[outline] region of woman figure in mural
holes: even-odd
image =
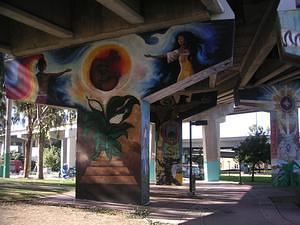
[[[162,59],[166,59],[168,63],[171,63],[177,60],[178,60],[180,66],[180,70],[179,74],[177,78],[177,82],[183,80],[188,77],[189,77],[195,73],[195,69],[194,69],[196,61],[196,57],[197,49],[194,43],[195,38],[193,34],[190,32],[180,32],[176,37],[176,43],[173,51],[165,53],[166,54],[157,55],[145,54],[144,56],[148,58]]]
[[[39,59],[36,65],[37,71],[38,71],[36,75],[38,82],[39,88],[38,95],[36,101],[38,103],[46,104],[48,101],[48,88],[50,79],[54,77],[58,77],[66,73],[71,71],[71,69],[66,69],[60,72],[54,73],[45,72],[47,68],[47,63],[43,55],[39,58]]]
[[[180,162],[180,159],[175,159],[167,157],[164,157],[163,160],[157,160],[158,163],[160,167],[164,168],[164,172],[163,170],[159,175],[158,173],[158,184],[164,184],[169,185],[173,184],[177,185],[181,185],[179,181],[176,178],[177,167]],[[174,174],[174,169],[176,169],[175,172]]]

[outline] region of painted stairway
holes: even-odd
[[[90,165],[90,166],[87,167],[86,171],[81,179],[81,183],[86,183],[90,184],[94,183],[99,184],[122,184],[137,185],[137,182],[134,176],[130,173],[129,169],[125,166],[123,161],[119,158],[113,157],[114,158],[110,161],[102,157],[98,157],[97,161],[92,161]]]
[[[137,175],[134,175],[132,171],[125,161],[118,157],[113,157],[110,162],[106,157],[101,156],[95,161],[91,161],[87,167],[84,174],[76,185],[80,185],[81,187],[76,194],[78,198],[95,200],[102,201],[107,201],[129,203],[135,203],[140,201],[141,195],[139,183],[137,179]],[[102,195],[99,195],[99,190],[101,190]]]

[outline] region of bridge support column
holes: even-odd
[[[182,121],[172,120],[172,119],[164,122],[159,128],[158,132],[159,132],[157,145],[156,168],[157,184],[161,184],[170,185],[174,184],[177,185],[182,185],[182,154],[181,141],[182,137],[181,133],[182,125]]]
[[[225,122],[225,116],[232,112],[233,112],[233,104],[229,104],[227,105],[219,105],[202,113],[193,116],[189,119],[193,121],[200,120],[207,120],[208,124],[202,128],[203,130],[203,144],[204,166],[204,175],[206,181],[218,181],[220,174],[220,123]]]
[[[203,144],[204,166],[204,177],[206,181],[219,181],[220,173],[220,120],[210,119],[209,118],[207,126],[203,126]]]
[[[101,111],[103,106],[95,99],[88,99],[92,111],[78,110],[78,118],[76,162],[76,197],[82,199],[119,202],[137,204],[147,204],[149,201],[149,136],[150,114],[150,105],[146,102],[139,100],[133,96],[128,95],[124,96],[113,96],[106,105],[107,113]]]
[[[272,174],[272,182],[274,186],[300,186],[300,161],[299,138],[298,115],[298,110],[295,106],[293,97],[289,96],[286,96],[281,99],[280,104],[280,110],[274,111],[271,112],[271,152]]]

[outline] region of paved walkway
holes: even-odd
[[[300,209],[297,205],[290,203],[272,203],[269,197],[275,197],[279,198],[283,196],[287,197],[300,196],[300,188],[274,188],[269,185],[258,185],[254,186],[246,185],[240,185],[232,183],[211,183],[197,182],[197,188],[195,197],[190,197],[188,193],[188,185],[178,187],[172,186],[151,186],[151,203],[149,207],[150,213],[149,217],[152,221],[156,221],[174,224],[203,225],[300,225]],[[74,193],[70,192],[65,194],[46,198],[38,201],[48,204],[69,205],[83,208],[88,207],[113,209],[134,212],[137,206],[133,205],[104,202],[87,201],[74,199]]]

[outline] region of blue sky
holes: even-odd
[[[249,136],[249,127],[257,123],[258,126],[260,126],[264,127],[264,129],[270,128],[270,114],[266,112],[258,112],[256,113],[247,113],[235,115],[226,116],[226,122],[220,124],[220,136],[223,137]],[[192,138],[202,138],[202,127],[200,126],[193,126],[192,131]],[[183,130],[182,128],[183,135],[183,139],[189,139],[189,123],[183,123]]]

